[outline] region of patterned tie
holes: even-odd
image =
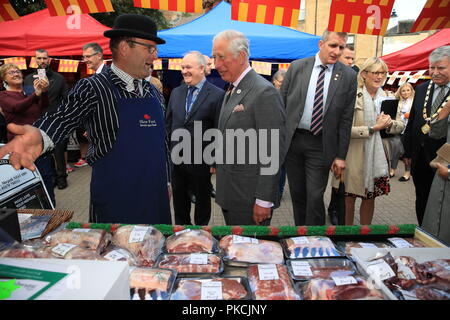
[[[322,130],[323,116],[323,95],[325,72],[328,66],[320,65],[321,69],[322,69],[319,74],[317,82],[314,101],[310,130],[314,135],[320,134]]]
[[[139,80],[135,79],[133,80],[134,88],[134,93],[138,96],[140,97],[141,96],[139,88]]]
[[[188,88],[188,92],[186,100],[186,117],[189,113],[192,105],[193,95],[194,92],[197,88],[194,86],[192,86]]]
[[[230,83],[225,96],[225,104],[226,104],[231,96],[234,86],[232,83]]]
[[[439,90],[440,90],[433,104],[432,104],[430,116],[432,116],[438,109],[442,103],[444,99],[445,95],[445,86],[439,86]]]

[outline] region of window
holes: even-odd
[[[305,19],[305,4],[306,0],[299,0],[301,1],[300,8],[299,16],[298,20],[300,21],[304,21]]]
[[[347,44],[350,45],[354,45],[355,41],[355,35],[348,35],[348,37]]]

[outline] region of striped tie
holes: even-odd
[[[316,90],[315,95],[310,130],[314,134],[312,135],[317,135],[321,133],[322,129],[323,119],[323,95],[325,72],[328,66],[320,65],[322,69],[319,74],[317,82]]]

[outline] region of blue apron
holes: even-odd
[[[116,140],[111,151],[92,165],[90,222],[99,223],[154,224],[171,224],[171,219],[168,195],[166,163],[165,130],[164,116],[159,102],[155,97],[139,98],[121,98],[118,90],[108,75],[115,98],[119,121],[119,128]]]

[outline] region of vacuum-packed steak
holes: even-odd
[[[212,281],[217,282],[221,282],[222,286],[222,300],[238,300],[247,298],[248,293],[245,287],[242,283],[241,278],[215,278],[213,279],[183,279],[179,280],[177,288],[171,296],[171,300],[201,300],[202,283],[204,284]]]
[[[100,252],[106,247],[110,240],[110,236],[105,230],[95,229],[75,229],[71,230],[63,230],[55,233],[46,237],[46,240],[49,245],[53,247],[61,243],[68,243],[76,245]]]
[[[169,297],[172,285],[175,279],[175,275],[172,271],[159,269],[147,268],[135,268],[130,272],[129,283],[134,300],[167,300]]]
[[[354,277],[358,284],[338,285],[331,279],[313,279],[306,284],[303,289],[303,298],[306,300],[383,300],[383,297],[380,291],[374,288],[369,288],[369,287],[365,279],[358,277]]]
[[[167,238],[166,243],[166,249],[168,253],[201,253],[199,252],[211,253],[216,252],[215,248],[215,243],[216,241],[210,233],[204,230],[187,230],[176,233]]]
[[[205,261],[195,262],[193,257],[189,254],[165,254],[160,257],[158,265],[159,268],[163,268],[174,269],[178,271],[178,273],[211,273],[216,274],[221,272],[222,266],[221,259],[217,255],[211,254],[200,254],[204,259]]]
[[[219,243],[219,247],[224,250],[226,259],[233,261],[249,263],[271,263],[280,264],[284,263],[284,259],[282,247],[278,242],[263,240],[259,240],[251,238],[232,236],[234,235],[229,235],[222,238]]]

